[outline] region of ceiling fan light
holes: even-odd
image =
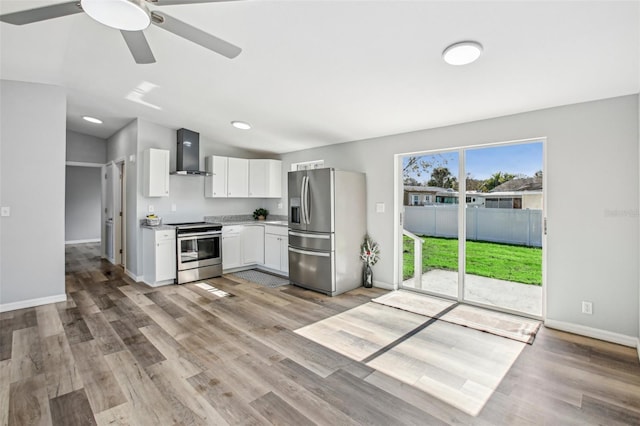
[[[483,51],[483,47],[480,43],[473,41],[465,41],[456,43],[449,46],[444,50],[442,55],[445,62],[451,65],[466,65],[471,63],[478,59]]]
[[[146,6],[145,0],[81,0],[82,9],[93,19],[107,26],[121,30],[130,31],[139,31],[148,27],[150,23],[150,13]]]

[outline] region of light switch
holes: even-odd
[[[9,217],[10,215],[10,207],[9,207],[4,206],[0,208],[0,216],[5,217]]]
[[[376,212],[379,213],[384,213],[385,211],[385,204],[381,202],[377,202],[379,203],[376,203]]]
[[[152,205],[148,205],[148,212],[150,213],[154,213],[154,206]]]
[[[277,207],[278,209],[282,209],[283,208],[283,204],[284,203],[281,202],[277,203]]]

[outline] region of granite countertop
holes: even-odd
[[[207,222],[220,223],[224,226],[239,225],[270,225],[288,227],[288,220],[287,216],[281,215],[271,215],[264,221],[255,220],[252,215],[229,215],[227,216],[207,216],[203,218]]]

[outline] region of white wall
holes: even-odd
[[[107,163],[107,141],[104,139],[69,130],[66,130],[66,161],[71,162],[102,164]]]
[[[99,241],[101,237],[101,168],[95,167],[67,166],[66,171],[65,196],[65,243]]]
[[[554,108],[458,125],[330,146],[283,155],[283,170],[289,170],[291,163],[324,159],[325,166],[365,172],[367,176],[368,231],[381,245],[381,260],[374,268],[376,280],[388,285],[398,281],[394,274],[394,154],[467,146],[487,143],[547,137],[547,206],[548,222],[546,286],[547,290],[547,319],[634,337],[639,335],[639,222],[637,212],[639,201],[638,95]],[[584,211],[585,201],[593,199],[593,194],[607,194],[605,203],[588,203],[592,208]],[[593,301],[593,315],[580,314],[582,300]],[[385,203],[385,213],[375,213],[375,202]],[[591,229],[589,235],[582,232],[585,227]],[[285,178],[282,193],[287,191]],[[276,213],[286,214],[286,208]]]
[[[2,124],[0,132],[0,205],[11,207],[11,216],[0,218],[0,311],[56,301],[65,300],[64,218],[66,97],[64,90],[55,86],[2,80],[0,88],[0,120]]]

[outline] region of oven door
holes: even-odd
[[[220,264],[222,263],[221,250],[221,233],[210,234],[191,236],[178,236],[177,241],[177,270],[184,270]]]

